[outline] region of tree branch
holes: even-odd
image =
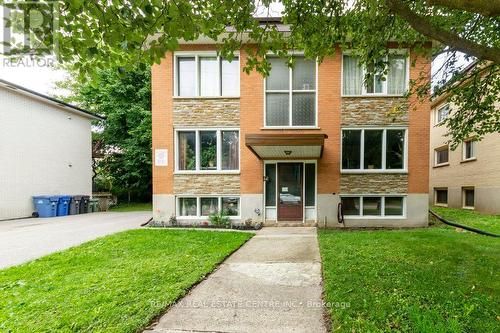
[[[436,5],[446,7],[450,9],[454,9],[466,11],[475,13],[480,14],[486,17],[494,17],[500,15],[500,0],[427,0],[428,5]]]
[[[414,12],[405,4],[398,0],[386,0],[386,3],[390,11],[399,16],[410,24],[411,27],[423,35],[436,40],[457,50],[476,57],[481,60],[490,60],[500,65],[500,49],[496,48],[488,47],[472,42],[463,38],[458,35],[442,29],[433,25],[424,18]]]

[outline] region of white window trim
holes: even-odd
[[[434,149],[434,166],[436,167],[445,166],[449,165],[450,155],[449,145],[446,145],[435,148]],[[448,152],[448,161],[446,162],[441,163],[437,163],[438,159],[437,156],[439,151],[445,151],[447,148]],[[444,149],[445,147],[446,149]]]
[[[463,209],[474,210],[475,208],[476,201],[475,194],[475,188],[470,186],[464,186],[466,187],[462,187],[462,207]],[[474,193],[474,206],[466,206],[466,190],[472,190]]]
[[[450,107],[449,103],[447,103],[443,105],[436,109],[435,116],[435,126],[437,126],[443,123],[449,116],[450,111]],[[448,108],[448,113],[446,117],[440,121],[439,120],[439,113],[443,108]]]
[[[444,188],[437,187],[439,188],[434,188],[434,205],[444,207],[448,207],[448,197],[449,193],[448,188]],[[439,203],[437,200],[437,191],[446,191],[447,193],[447,202],[445,203]]]
[[[188,51],[179,51],[174,53],[174,61],[173,68],[174,82],[173,97],[178,99],[189,98],[207,99],[220,98],[240,98],[240,93],[237,95],[222,95],[221,78],[221,58],[216,51],[198,51],[194,52]],[[199,57],[208,57],[213,56],[217,57],[218,63],[218,71],[219,73],[217,81],[218,81],[219,90],[221,94],[212,96],[208,96],[200,95],[200,84],[199,61]],[[195,96],[179,96],[178,87],[178,58],[183,57],[195,57]],[[240,61],[240,56],[239,51],[234,52],[234,57],[232,61],[235,61],[238,57],[238,64]],[[240,85],[241,74],[241,70],[238,70],[238,84]],[[239,86],[238,92],[242,86]]]
[[[201,198],[218,198],[218,210],[220,213],[222,206],[222,198],[239,198],[239,216],[227,216],[231,219],[241,219],[241,198],[239,194],[237,195],[192,195],[186,194],[184,195],[179,195],[175,197],[176,203],[176,218],[187,220],[193,220],[208,219],[208,216],[201,215]],[[195,198],[197,207],[197,216],[184,216],[177,214],[181,212],[180,205],[180,198]]]
[[[360,197],[360,215],[344,215],[346,219],[363,219],[367,220],[372,219],[383,219],[398,220],[407,218],[407,194],[340,194],[340,199],[350,197]],[[363,197],[381,197],[381,215],[363,215]],[[385,197],[403,197],[403,215],[385,215]]]
[[[293,90],[293,81],[292,83],[293,72],[292,68],[289,68],[289,89],[285,90],[267,90],[267,81],[264,77],[264,101],[263,105],[264,111],[263,119],[264,125],[261,129],[319,129],[318,124],[318,74],[319,64],[316,58],[315,65],[315,90]],[[289,97],[289,126],[269,126],[266,124],[267,120],[267,93],[288,93]],[[293,125],[292,112],[293,108],[292,97],[294,92],[297,93],[314,93],[315,97],[314,109],[315,115],[315,125],[308,126],[300,125]],[[303,52],[293,52],[293,55],[298,56],[303,56]],[[276,56],[270,53],[267,55],[271,56],[276,57]]]
[[[362,70],[363,76],[362,92],[361,95],[348,95],[344,94],[343,89],[343,77],[344,73],[343,66],[343,61],[344,55],[349,56],[353,54],[353,50],[346,50],[342,52],[341,59],[341,97],[371,97],[369,96],[378,97],[400,97],[406,94],[387,94],[387,80],[383,81],[383,93],[366,93],[366,88],[364,82],[364,75],[366,72],[366,68],[363,66]],[[391,54],[398,54],[407,55],[406,60],[406,84],[405,89],[406,93],[409,89],[410,75],[410,53],[409,49],[392,49],[388,52]]]
[[[477,145],[477,141],[473,140],[474,139],[470,139],[465,141],[462,143],[462,160],[463,162],[468,161],[473,161],[477,159],[476,153]],[[468,158],[466,156],[466,145],[467,143],[471,143],[472,144],[472,148],[473,156]]]
[[[226,128],[222,127],[212,128],[214,127],[192,128],[186,127],[184,128],[176,128],[174,131],[175,167],[174,174],[240,174],[241,162],[241,132],[239,128],[230,127]],[[178,165],[179,161],[178,136],[178,132],[195,132],[196,144],[195,154],[196,164],[196,170],[180,170]],[[201,170],[200,157],[201,150],[199,137],[201,131],[216,131],[217,141],[217,170]],[[238,140],[239,144],[238,155],[238,170],[222,170],[222,138],[221,131],[238,131]]]
[[[342,127],[340,133],[340,159],[341,173],[345,174],[354,173],[408,173],[408,127]],[[382,143],[382,169],[364,169],[364,134],[365,130],[383,130]],[[361,145],[360,150],[360,169],[344,169],[342,165],[343,152],[342,135],[344,130],[361,130],[361,136],[360,141]],[[404,138],[405,142],[404,144],[404,148],[403,169],[386,169],[386,153],[387,147],[386,142],[387,134],[387,130],[404,130],[405,132]]]

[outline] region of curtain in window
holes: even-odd
[[[196,72],[195,68],[196,64],[195,61],[195,57],[179,57],[177,66],[178,74],[178,96],[195,96]]]
[[[362,69],[359,65],[359,59],[356,57],[345,55],[343,57],[343,95],[361,95],[362,82],[363,78]]]
[[[195,170],[196,166],[195,159],[195,149],[196,151],[195,144],[196,146],[195,132],[178,132],[178,143],[179,159],[178,164],[179,162],[178,169],[181,170]]]
[[[239,64],[239,58],[235,56],[230,63],[228,60],[222,59],[221,68],[221,81],[222,96],[239,96],[240,91],[239,78],[239,73],[240,69]]]
[[[222,170],[239,170],[239,137],[237,131],[222,131],[221,136],[222,134]]]
[[[219,71],[218,66],[218,62],[217,57],[200,57],[199,69],[200,71],[200,96],[219,96],[220,94],[218,86]]]
[[[388,75],[387,86],[387,90],[388,94],[403,95],[406,91],[406,83],[407,79],[406,74],[406,55],[390,55],[388,58],[389,62]]]

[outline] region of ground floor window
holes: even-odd
[[[464,187],[462,190],[462,194],[463,200],[462,198],[464,208],[474,208],[475,204],[475,191],[473,187]]]
[[[435,189],[435,204],[442,205],[447,205],[448,201],[448,192],[447,188],[438,188],[440,189]]]
[[[345,216],[352,217],[403,217],[405,214],[405,196],[383,196],[371,195],[361,196],[349,195],[347,196],[341,196],[342,207]]]
[[[236,196],[191,196],[187,197],[180,197],[177,199],[178,215],[180,217],[201,217],[205,218],[220,211],[229,216],[234,217],[238,217],[240,214],[240,198]]]

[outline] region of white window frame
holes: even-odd
[[[238,198],[239,202],[239,212],[238,216],[227,216],[231,219],[241,219],[241,198],[239,194],[235,195],[212,195],[214,194],[206,195],[191,195],[188,194],[184,195],[180,195],[176,196],[176,213],[177,211],[176,217],[180,219],[191,220],[209,219],[209,216],[201,215],[201,198],[218,198],[218,212],[220,212],[222,208],[222,198]],[[197,212],[196,216],[185,216],[179,215],[181,211],[180,206],[180,198],[196,198],[196,208]]]
[[[226,128],[220,127],[213,128],[213,127],[200,128],[176,128],[174,132],[175,165],[174,174],[239,174],[241,166],[241,132],[239,128],[230,127]],[[222,131],[237,131],[238,133],[239,146],[238,153],[238,170],[222,170]],[[215,131],[217,138],[217,170],[201,170],[201,150],[200,133],[205,131]],[[196,167],[195,170],[183,170],[179,169],[179,154],[180,154],[178,146],[179,140],[178,138],[179,132],[195,132],[195,163]]]
[[[264,124],[263,128],[266,129],[318,129],[318,66],[318,62],[316,58],[315,63],[315,90],[293,90],[293,84],[292,80],[293,76],[293,72],[292,68],[289,68],[289,89],[285,90],[267,90],[267,80],[268,79],[264,78],[264,105],[263,103],[264,111],[264,116],[263,120]],[[296,93],[314,93],[315,99],[314,107],[315,117],[315,124],[310,126],[298,125],[293,125],[292,112],[293,104],[292,106],[293,95],[294,91]],[[269,126],[267,124],[267,93],[280,93],[284,94],[288,91],[289,105],[289,125]],[[300,57],[304,57],[303,52],[293,52],[292,56]],[[268,57],[279,58],[279,57],[273,54],[268,54]]]
[[[360,211],[359,215],[345,215],[345,219],[407,219],[407,195],[405,194],[341,194],[339,199],[350,197],[360,197],[360,207],[359,211]],[[385,215],[385,197],[394,197],[403,198],[403,215]],[[372,197],[381,198],[381,215],[363,215],[363,198],[367,197]]]
[[[438,125],[442,123],[449,117],[450,111],[450,107],[449,103],[446,103],[446,104],[436,109],[435,122],[436,125]],[[439,120],[440,116],[440,112],[445,109],[449,110],[447,114],[443,119]]]
[[[475,187],[471,186],[465,186],[463,187],[462,188],[462,207],[463,209],[467,209],[474,210],[475,208],[476,201],[475,194]],[[474,193],[474,206],[466,206],[466,191],[468,190],[472,190]]]
[[[434,205],[438,206],[447,207],[448,207],[448,199],[449,193],[448,188],[444,187],[436,187],[438,188],[434,188]],[[439,203],[437,200],[438,197],[437,194],[438,191],[446,191],[447,193],[447,202],[445,203]]]
[[[344,55],[348,56],[352,56],[354,52],[351,50],[346,50],[342,52],[341,63],[341,97],[358,97],[381,96],[391,96],[389,97],[398,96],[403,96],[406,94],[387,94],[387,77],[382,83],[382,93],[367,93],[365,84],[364,79],[366,72],[366,68],[364,65],[362,68],[362,88],[361,95],[349,95],[344,94],[343,83],[344,70],[343,61]],[[389,51],[390,54],[402,55],[406,55],[406,75],[405,92],[407,92],[409,88],[410,76],[410,54],[409,49],[394,49]],[[388,56],[384,57],[386,62],[388,61]]]
[[[220,57],[216,51],[200,51],[194,52],[184,51],[174,52],[174,64],[173,68],[174,80],[174,88],[173,90],[174,94],[174,98],[240,98],[240,86],[241,70],[238,70],[238,89],[239,93],[236,95],[222,95],[222,81],[221,77],[222,73],[222,57]],[[220,94],[211,96],[200,95],[200,75],[199,71],[200,61],[200,57],[217,57],[218,65],[218,74],[217,82],[219,89]],[[179,96],[178,87],[179,81],[178,58],[188,58],[193,56],[195,59],[195,76],[196,80],[195,85],[195,95],[191,96]],[[234,58],[231,60],[234,61],[238,58],[238,64],[240,61],[240,56],[239,52],[234,52]]]
[[[473,161],[477,159],[476,155],[477,141],[476,141],[472,139],[468,139],[470,140],[465,140],[462,144],[462,161]],[[469,143],[472,145],[472,150],[473,156],[472,156],[468,158],[466,156],[467,151],[466,148],[466,144]]]
[[[449,165],[450,156],[450,152],[449,145],[445,145],[438,147],[434,148],[434,166],[436,167],[445,166]],[[448,162],[438,163],[438,152],[441,151],[446,151],[444,150],[448,150]]]
[[[341,172],[346,174],[351,173],[408,173],[408,128],[406,127],[342,127],[340,133],[340,160]],[[364,136],[365,130],[383,130],[382,141],[382,169],[364,169]],[[405,140],[404,146],[403,169],[387,169],[386,166],[387,137],[387,130],[405,130],[404,140]],[[360,169],[343,169],[343,143],[342,138],[344,130],[361,130],[360,146]]]

